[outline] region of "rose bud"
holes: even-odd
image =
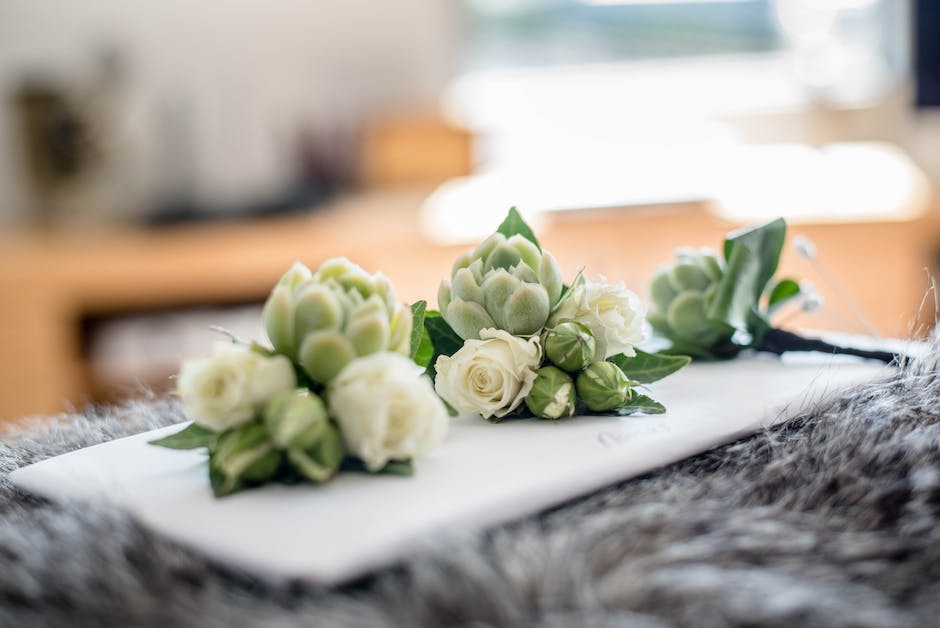
[[[595,354],[595,339],[589,328],[584,324],[573,321],[568,321],[557,325],[546,333],[543,345],[545,353],[549,360],[559,367],[569,372],[578,372],[590,364]]]
[[[273,477],[280,464],[281,455],[269,441],[267,431],[261,423],[252,422],[220,434],[217,443],[210,453],[210,466],[225,477],[228,483],[234,483],[238,481],[263,482]]]
[[[276,447],[283,449],[297,448],[306,449],[314,446],[320,438],[328,422],[327,412],[324,404],[318,396],[306,390],[298,390],[281,393],[269,402],[264,412],[264,423],[270,438]]]
[[[622,407],[631,399],[632,393],[629,380],[620,368],[615,364],[606,361],[592,363],[576,377],[576,387],[578,395],[590,410],[597,412],[609,411]]]
[[[539,369],[532,388],[525,400],[527,407],[538,417],[548,419],[556,419],[573,415],[575,410],[575,387],[572,378],[562,370],[554,366],[549,365]]]
[[[346,454],[341,435],[331,422],[324,420],[316,441],[312,446],[305,448],[292,448],[287,450],[287,457],[291,467],[306,478],[314,482],[321,483],[330,479],[336,472]]]

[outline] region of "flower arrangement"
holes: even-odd
[[[392,283],[380,274],[372,275],[344,258],[325,261],[315,273],[298,262],[281,277],[264,305],[263,320],[272,348],[236,340],[219,343],[209,357],[184,361],[177,378],[177,391],[193,424],[152,444],[178,449],[207,448],[210,483],[216,496],[228,495],[242,489],[274,481],[323,483],[342,470],[411,475],[413,459],[430,451],[444,439],[449,419],[447,410],[434,391],[430,380],[411,359],[418,350],[423,328],[414,328],[412,310],[397,303]]]
[[[892,362],[895,354],[839,347],[774,327],[769,320],[783,304],[805,293],[794,279],[773,280],[787,231],[783,219],[727,235],[722,259],[708,249],[680,249],[649,284],[653,311],[621,282],[591,281],[581,272],[566,286],[555,258],[543,248],[514,207],[492,235],[457,258],[438,290],[439,311],[429,310],[423,300],[408,308],[397,302],[393,285],[381,274],[372,275],[343,257],[326,261],[314,273],[298,262],[281,277],[266,300],[262,315],[270,347],[238,340],[218,343],[210,356],[184,361],[177,377],[177,392],[192,424],[152,444],[175,449],[206,449],[211,487],[217,497],[274,481],[324,483],[342,471],[411,475],[414,460],[443,442],[451,413],[476,414],[495,423],[510,418],[562,419],[582,414],[661,414],[666,408],[637,389],[672,374],[694,359],[729,359],[748,349],[779,353],[796,350],[829,351]],[[664,351],[650,354],[636,347],[647,337],[647,323],[671,345]]]
[[[658,414],[666,411],[663,406],[635,389],[664,377],[687,365],[689,357],[646,353],[635,347],[645,338],[646,305],[622,283],[591,282],[581,272],[570,285],[564,285],[558,264],[549,252],[543,250],[529,227],[514,207],[494,234],[456,259],[449,278],[442,280],[438,295],[440,311],[418,312],[425,330],[416,359],[435,381],[435,390],[455,411],[480,415],[493,422],[509,417],[533,417],[555,420],[570,416],[595,413],[623,415],[638,413]]]

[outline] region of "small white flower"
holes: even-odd
[[[460,412],[481,414],[484,418],[504,416],[519,406],[531,390],[541,359],[542,352],[538,337],[520,338],[498,329],[482,329],[480,333],[480,340],[471,339],[465,341],[461,349],[451,356],[440,356],[435,365],[437,375],[435,386],[438,394]]]
[[[221,341],[215,345],[212,355],[204,358],[183,361],[177,381],[179,396],[188,415],[197,423],[215,431],[221,432],[250,421],[272,397],[281,392],[293,389],[297,385],[295,373],[289,360],[283,356],[264,357],[246,346]]]
[[[338,423],[348,452],[361,459],[369,471],[378,471],[391,460],[407,460],[430,451],[444,439],[449,420],[446,408],[434,392],[429,377],[419,374],[420,370],[412,361],[398,353],[381,352],[352,360],[328,385],[328,399],[330,411]]]
[[[634,346],[646,339],[645,319],[648,307],[636,294],[626,288],[623,282],[608,285],[602,276],[600,284],[584,279],[580,280],[562,300],[548,322],[549,328],[565,321],[577,321],[587,326],[594,335],[596,344],[594,361],[600,361],[620,353],[630,356],[635,356]]]

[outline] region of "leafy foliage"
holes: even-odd
[[[438,311],[427,311],[424,321],[424,325],[428,340],[432,346],[433,350],[426,366],[426,371],[433,380],[436,376],[434,365],[438,357],[442,355],[449,356],[457,352],[463,345],[463,341],[443,318]]]
[[[423,299],[411,305],[412,319],[413,323],[410,341],[410,349],[409,356],[414,360],[419,350],[425,333],[424,326],[424,321],[427,304]]]
[[[748,324],[752,315],[758,312],[758,302],[767,284],[777,269],[786,234],[786,222],[781,218],[764,225],[738,231],[728,235],[724,244],[726,267],[715,294],[708,307],[708,318],[713,322],[726,325],[754,336],[753,331]]]
[[[180,431],[160,439],[149,441],[150,444],[172,449],[184,450],[188,450],[212,446],[219,435],[213,431],[195,423],[191,423],[190,425]]]
[[[653,354],[637,349],[635,357],[629,357],[620,353],[607,359],[618,366],[630,380],[642,384],[655,382],[679,370],[691,362],[690,356],[679,355]]]
[[[640,413],[651,415],[664,414],[666,410],[665,406],[645,395],[641,394],[634,394],[630,401],[625,405],[615,411],[615,415],[625,416]]]
[[[790,300],[800,295],[801,291],[800,285],[794,279],[785,278],[776,282],[770,292],[768,299],[768,314],[772,314],[781,306]]]
[[[357,458],[349,457],[342,463],[341,471],[368,473],[379,475],[412,476],[414,473],[414,466],[411,460],[398,461],[394,460],[390,461],[380,470],[373,472],[368,471],[363,462]]]
[[[496,230],[508,238],[514,235],[520,235],[524,237],[534,244],[540,251],[542,250],[533,231],[521,216],[516,207],[510,208],[507,216]]]

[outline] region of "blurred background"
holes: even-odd
[[[621,280],[643,295],[650,274],[681,244],[717,246],[728,229],[785,216],[794,235],[810,239],[817,253],[810,259],[787,246],[782,268],[819,294],[822,308],[787,312],[781,324],[886,337],[924,336],[934,325],[932,279],[940,249],[935,194],[940,168],[940,4],[926,0],[413,0],[366,1],[130,0],[0,0],[0,390],[0,420],[140,394],[145,386],[165,391],[181,357],[204,354],[218,337],[207,329],[213,323],[260,340],[259,308],[272,284],[295,259],[312,266],[339,254],[391,277],[402,301],[431,300],[456,254],[494,229],[510,205],[519,206],[570,277],[580,268]]]

